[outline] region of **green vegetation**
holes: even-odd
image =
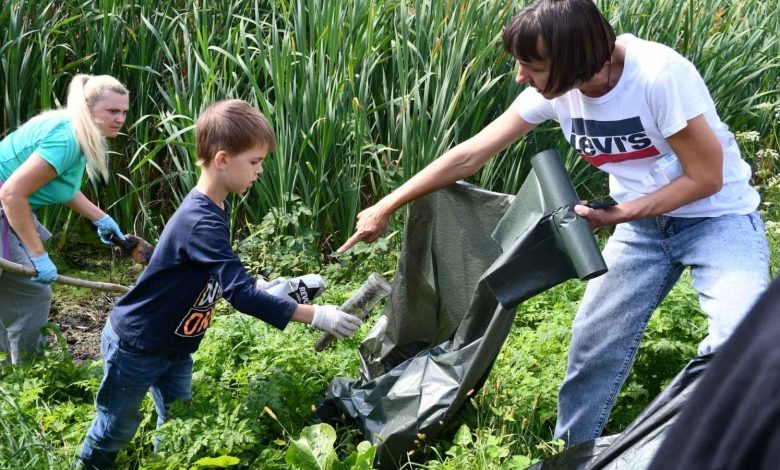
[[[149,397],[143,404],[144,421],[131,445],[119,456],[119,468],[169,469],[176,468],[313,468],[313,458],[325,468],[366,469],[372,450],[354,428],[340,428],[335,438],[326,425],[312,427],[312,407],[318,402],[331,379],[338,376],[357,377],[356,346],[369,327],[365,325],[356,338],[336,343],[331,349],[317,355],[313,346],[318,334],[299,325],[290,325],[283,333],[223,305],[195,358],[192,404],[175,407],[170,421],[156,432],[153,405]],[[463,411],[461,428],[412,455],[406,468],[439,470],[469,468],[525,468],[530,462],[561,450],[559,442],[550,441],[555,420],[557,389],[563,376],[571,322],[585,284],[571,280],[521,304],[515,325],[483,389]],[[61,342],[32,365],[0,369],[0,427],[0,468],[68,468],[94,414],[93,400],[102,374],[99,360],[75,365]],[[686,273],[652,319],[633,369],[606,430],[615,433],[629,423],[695,353],[696,345],[706,333],[705,321]],[[330,283],[322,302],[343,303],[371,270],[383,272],[396,264],[398,253],[383,239],[320,269]],[[271,217],[240,245],[242,252],[256,256],[250,264],[257,270],[272,260],[292,273],[304,273],[321,261],[318,254],[292,246],[270,255],[263,247],[285,240],[266,228],[277,225]],[[773,259],[780,257],[780,233],[769,231]],[[94,276],[107,276],[112,270],[104,261],[96,260]],[[163,440],[158,454],[151,451],[155,435]],[[76,296],[76,292],[56,290],[57,298]],[[767,202],[780,204],[778,187]]]
[[[106,185],[85,185],[85,193],[108,209],[124,228],[154,239],[196,179],[192,125],[200,109],[219,98],[241,97],[263,109],[279,135],[279,146],[267,162],[265,175],[248,194],[235,200],[236,249],[254,272],[270,276],[321,272],[330,283],[324,302],[339,304],[374,270],[391,276],[397,263],[402,213],[382,241],[335,258],[330,252],[352,232],[356,212],[396,187],[454,143],[462,141],[504,110],[518,93],[512,60],[500,49],[500,29],[523,2],[480,1],[476,2],[277,0],[57,1],[7,0],[0,11],[0,87],[4,94],[0,131],[6,133],[42,109],[59,105],[75,72],[112,73],[129,86],[132,96],[130,126],[114,145],[113,176]],[[151,399],[144,402],[144,420],[132,444],[119,457],[118,468],[309,468],[315,460],[323,468],[365,468],[373,451],[352,428],[333,431],[311,422],[311,411],[334,376],[356,376],[355,346],[367,329],[318,356],[313,349],[317,334],[295,324],[282,333],[222,306],[196,358],[192,404],[174,409],[174,418],[157,432]],[[780,6],[779,0],[603,0],[599,2],[617,29],[671,45],[692,60],[703,74],[723,119],[731,126],[755,172],[770,241],[773,276],[780,270]],[[551,440],[557,390],[564,372],[570,325],[584,284],[572,281],[529,300],[520,307],[515,326],[485,386],[464,412],[462,427],[412,456],[407,469],[520,468],[561,448]],[[99,360],[75,364],[61,340],[34,364],[0,369],[0,468],[68,469],[94,413],[93,399],[102,373]],[[608,432],[618,431],[636,415],[693,354],[704,333],[704,319],[685,275],[651,322],[635,366],[608,425]],[[560,149],[582,198],[605,194],[605,180],[571,152],[554,125],[540,128],[487,165],[472,181],[491,190],[516,193],[527,172],[530,155],[552,146]],[[64,208],[52,207],[39,214],[54,234],[65,274],[129,283],[135,275],[125,264],[91,260],[97,248],[74,254],[74,240],[94,239],[93,228]],[[73,308],[89,301],[89,293],[57,286],[54,294]],[[154,436],[163,438],[159,453],[151,452]]]
[[[201,108],[220,98],[238,97],[257,105],[269,117],[279,137],[279,146],[267,162],[265,177],[243,198],[237,198],[236,219],[257,224],[272,209],[290,217],[299,205],[306,208],[290,236],[312,229],[323,251],[330,251],[352,233],[356,212],[400,184],[450,146],[469,137],[506,108],[518,93],[513,60],[503,52],[500,42],[501,27],[524,2],[495,0],[439,3],[424,0],[335,2],[323,0],[134,1],[103,0],[99,2],[8,0],[0,11],[0,84],[5,96],[0,116],[0,132],[7,132],[44,108],[59,106],[70,78],[75,72],[111,73],[127,84],[132,93],[128,132],[116,141],[112,178],[106,185],[88,186],[86,193],[103,204],[124,228],[153,239],[196,178],[192,125]],[[758,132],[758,148],[778,149],[776,112],[780,103],[780,3],[776,0],[759,1],[691,0],[601,0],[600,4],[619,32],[629,32],[673,46],[697,64],[709,86],[722,118],[736,131]],[[581,196],[604,195],[604,178],[571,151],[554,126],[547,126],[507,150],[472,178],[475,183],[496,191],[515,193],[526,175],[530,156],[542,149],[559,147]],[[43,210],[42,218],[59,238],[68,238],[74,225],[71,212],[60,207]]]

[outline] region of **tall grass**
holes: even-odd
[[[14,397],[7,395],[4,390],[0,390],[0,414],[3,418],[0,422],[0,429],[2,429],[2,445],[0,445],[0,458],[3,462],[3,468],[25,468],[36,469],[69,468],[69,464],[56,454],[53,447],[46,441],[35,422],[21,410]]]
[[[270,209],[300,217],[295,231],[316,230],[326,251],[351,233],[357,211],[393,189],[454,144],[468,138],[508,107],[521,89],[513,82],[514,62],[501,50],[500,35],[503,26],[524,1],[427,1],[229,0],[221,3],[201,0],[135,1],[102,0],[97,2],[8,0],[0,12],[0,85],[4,99],[0,117],[0,132],[6,133],[44,108],[59,106],[68,82],[75,72],[111,73],[127,84],[131,91],[130,127],[114,144],[113,175],[106,185],[85,185],[85,192],[113,215],[123,227],[154,239],[166,220],[197,179],[192,128],[199,111],[219,98],[244,98],[266,113],[278,135],[279,145],[266,164],[266,174],[250,192],[234,200],[238,222],[259,223]],[[618,30],[666,43],[690,58],[702,72],[724,120],[736,130],[758,130],[762,136],[777,135],[777,123],[756,110],[760,103],[777,103],[780,72],[780,2],[708,0],[601,0],[599,4]],[[604,178],[570,150],[554,124],[549,124],[508,149],[473,178],[476,183],[497,191],[516,192],[527,173],[529,157],[541,149],[559,147],[580,193],[604,193]],[[42,211],[42,220],[61,236],[77,229],[76,219],[68,210],[56,207]]]

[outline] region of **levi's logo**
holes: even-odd
[[[196,337],[204,334],[209,325],[214,308],[217,302],[221,297],[222,293],[220,284],[214,278],[210,276],[206,285],[197,298],[193,306],[180,323],[175,332],[176,335],[184,337]]]
[[[629,160],[648,158],[660,155],[660,153],[647,135],[639,117],[628,118],[628,119],[613,121],[600,121],[577,118],[572,118],[569,142],[585,160],[597,167],[607,163],[616,163]]]

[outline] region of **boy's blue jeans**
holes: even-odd
[[[96,399],[97,414],[88,431],[80,456],[85,468],[92,469],[108,468],[115,459],[120,449],[130,442],[142,419],[139,406],[150,388],[158,417],[157,422],[158,428],[166,419],[168,406],[176,400],[189,400],[191,396],[192,368],[193,364],[190,353],[174,354],[149,353],[135,348],[118,338],[107,321],[102,333],[101,346],[104,374]]]
[[[651,315],[675,284],[685,267],[690,267],[693,286],[698,293],[701,308],[708,317],[708,336],[699,344],[699,355],[714,352],[729,336],[768,284],[769,251],[763,222],[758,212],[746,215],[730,215],[708,218],[655,217],[617,225],[603,252],[609,272],[590,281],[573,324],[567,371],[559,393],[557,422],[554,436],[572,445],[598,437],[602,430],[635,358],[637,349]]]

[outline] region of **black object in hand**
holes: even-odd
[[[606,209],[613,206],[617,205],[616,201],[610,197],[606,198],[591,201],[586,201],[582,204],[593,209]]]
[[[141,238],[134,235],[128,234],[125,235],[125,240],[120,240],[113,232],[107,237],[122,255],[130,257],[137,263],[146,266],[148,264],[154,249],[153,246]]]

